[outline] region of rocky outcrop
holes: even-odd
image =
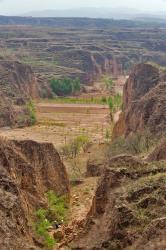
[[[113,139],[124,135],[125,129],[125,125],[126,127],[125,123],[124,114],[122,111],[119,116],[119,118],[117,122],[116,121],[114,128],[113,126],[113,130],[112,135]]]
[[[133,102],[137,102],[139,100],[154,87],[158,84],[159,80],[159,70],[151,65],[149,64],[140,64],[136,66],[135,66],[128,79],[125,84],[123,92],[123,101],[124,109],[126,110],[130,107]]]
[[[144,96],[137,102],[133,103],[128,110],[125,111],[126,136],[127,135],[131,133],[131,132],[142,131],[146,128],[153,134],[164,134],[166,130],[166,82],[162,83],[160,83],[155,87],[153,88]]]
[[[57,152],[52,144],[46,143],[41,144],[33,141],[11,141],[1,138],[0,141],[0,201],[1,204],[0,209],[0,221],[1,219],[0,230],[1,235],[0,244],[0,249],[16,249],[20,250],[25,249],[34,249],[35,245],[39,248],[42,247],[35,237],[33,230],[33,217],[36,210],[42,207],[47,207],[45,193],[52,190],[58,195],[69,194],[69,183],[65,168]]]
[[[87,163],[87,169],[86,176],[89,177],[94,177],[101,176],[102,173],[104,168],[105,164],[102,159],[89,159]]]
[[[29,103],[30,98],[38,98],[37,81],[32,71],[31,67],[14,61],[0,61],[0,118],[0,127],[5,126],[22,126],[30,124],[29,112],[27,106],[28,101]]]
[[[123,126],[124,130],[119,133],[127,136],[138,131],[142,131],[146,129],[150,131],[153,134],[164,134],[166,131],[166,82],[161,80],[165,77],[160,78],[160,75],[158,69],[150,65],[146,64],[138,64],[134,69],[126,83],[124,87],[123,102],[124,109],[123,114],[123,121],[119,120],[115,126],[114,131],[116,132],[121,125],[121,124],[125,124]],[[115,133],[117,137],[118,133]]]
[[[100,180],[98,186],[91,209],[88,215],[83,231],[79,234],[71,245],[72,249],[119,249],[117,250],[126,249],[160,249],[164,250],[166,246],[165,236],[166,229],[165,218],[165,186],[163,185],[165,182],[165,163],[156,164],[154,165],[148,164],[132,156],[127,155],[125,156],[118,156],[111,159]]]

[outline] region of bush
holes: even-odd
[[[30,101],[27,102],[26,107],[28,112],[30,123],[30,125],[34,125],[35,124],[37,120],[36,117],[36,111],[34,103],[31,99]]]
[[[108,99],[108,104],[111,112],[114,113],[118,111],[120,109],[122,109],[122,96],[119,94],[114,95],[116,96],[110,97]]]
[[[81,136],[77,136],[74,140],[71,145],[73,150],[73,156],[75,156],[79,153],[81,149],[84,151],[86,150],[86,146],[87,146],[89,142],[89,138],[88,137],[84,135],[79,135]]]
[[[43,241],[44,244],[47,249],[53,249],[54,245],[56,244],[56,240],[49,234],[48,230],[56,220],[57,224],[62,224],[65,219],[66,213],[68,209],[67,203],[67,199],[64,197],[58,197],[53,191],[49,191],[46,195],[47,200],[48,204],[48,208],[46,209],[40,208],[36,211],[35,215],[36,219],[35,226],[35,230],[38,235],[42,237]]]
[[[106,141],[109,141],[110,137],[111,137],[110,132],[108,129],[106,129],[105,136]]]
[[[51,87],[54,93],[59,96],[66,96],[76,92],[80,91],[80,81],[77,77],[75,80],[73,80],[69,78],[66,78],[62,79],[52,79],[50,82]]]
[[[52,249],[54,246],[56,242],[53,237],[50,236],[48,232],[49,227],[51,226],[51,222],[47,219],[47,210],[41,208],[36,212],[36,216],[37,218],[35,227],[36,231],[37,234],[42,237],[44,245],[45,245],[47,249]]]
[[[111,79],[113,78],[104,78],[104,82],[107,90],[111,92],[114,92],[115,84],[113,80]]]
[[[79,154],[81,150],[85,151],[87,146],[89,143],[89,138],[85,135],[79,135],[81,136],[77,136],[70,144],[66,145],[63,147],[62,148],[62,153],[64,156],[74,158]]]
[[[52,191],[50,191],[46,194],[49,206],[48,211],[48,216],[50,220],[55,220],[59,223],[61,224],[61,222],[65,220],[65,216],[68,209],[67,202],[67,201],[66,197],[63,196],[59,197]]]

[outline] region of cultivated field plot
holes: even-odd
[[[86,135],[90,141],[98,143],[103,142],[105,139],[107,131],[110,127],[109,109],[107,105],[73,104],[58,104],[42,103],[38,103],[37,106],[37,112],[38,124],[32,127],[20,128],[16,129],[4,128],[0,130],[0,135],[3,136],[4,135],[11,139],[19,139],[23,140],[26,139],[30,139],[35,140],[41,142],[50,142],[54,144],[58,150],[62,145],[70,142],[71,140],[80,135]]]

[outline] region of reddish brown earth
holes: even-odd
[[[7,61],[1,60],[0,63],[0,127],[7,126],[17,127],[22,126],[30,125],[31,124],[29,112],[27,108],[27,104],[31,98],[36,98],[38,95],[37,85],[37,81],[30,66],[13,61]]]
[[[91,209],[88,215],[82,232],[78,234],[72,245],[72,249],[120,249],[148,249],[152,250],[157,249],[164,250],[166,246],[165,235],[166,231],[165,216],[166,212],[165,207],[165,195],[166,165],[163,163],[151,165],[131,156],[118,156],[115,158],[110,160],[98,184],[98,186]]]
[[[166,211],[166,203],[165,199],[166,185],[165,139],[162,144],[155,149],[148,158],[149,163],[130,155],[120,155],[110,159],[108,158],[96,164],[89,162],[88,171],[91,175],[101,175],[93,202],[82,229],[75,238],[70,246],[74,249],[108,249],[112,250],[131,249],[148,249],[153,250],[157,249],[162,250],[166,249],[166,239],[165,241],[166,227],[165,219]],[[135,67],[124,88],[124,111],[120,116],[120,120],[115,127],[114,132],[116,136],[133,134],[138,131],[150,130],[156,140],[159,135],[163,136],[166,130],[166,112],[166,98],[166,87],[165,78],[161,77],[158,70],[150,65],[142,64]]]
[[[11,129],[1,128],[0,131],[0,135],[4,135],[11,139],[25,140],[30,139],[35,140],[41,142],[49,142],[54,144],[56,148],[60,149],[64,144],[69,142],[78,136],[83,135],[87,135],[91,142],[98,143],[105,141],[105,134],[107,129],[110,129],[110,125],[109,110],[107,106],[101,105],[89,105],[81,104],[83,105],[74,104],[76,105],[65,104],[39,103],[37,107],[37,118],[38,122],[35,126],[22,128]]]
[[[41,249],[42,245],[33,232],[33,218],[36,210],[47,205],[45,198],[45,193],[50,190],[51,190],[60,195],[69,194],[69,182],[65,168],[57,152],[51,143],[39,143],[32,141],[11,141],[1,138],[0,141],[0,169],[1,167],[0,176],[0,219],[0,232],[1,236],[0,241],[0,249],[16,249],[20,250],[25,249],[34,249],[35,244]]]
[[[118,136],[118,132],[119,130],[119,135],[123,134],[128,135],[134,133],[138,131],[142,131],[146,128],[148,130],[153,134],[165,134],[166,128],[166,84],[164,76],[160,77],[159,70],[151,65],[145,64],[140,64],[134,68],[126,83],[124,87],[123,102],[124,109],[123,114],[123,118],[120,119],[115,126],[114,130],[115,134],[114,135]]]

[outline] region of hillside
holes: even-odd
[[[0,249],[41,249],[43,246],[39,237],[34,231],[35,215],[39,208],[46,208],[48,204],[45,194],[51,190],[55,192],[56,194],[61,195],[69,194],[69,183],[65,167],[61,161],[59,156],[53,145],[44,143],[42,144],[32,141],[9,141],[4,138],[0,138],[0,188],[0,201],[1,205],[0,210],[0,231],[1,235],[0,244]]]
[[[18,60],[31,66],[35,74],[39,81],[40,97],[52,97],[52,92],[50,88],[49,80],[53,78],[61,78],[68,77],[73,79],[78,77],[82,84],[92,84],[101,80],[103,76],[111,76],[114,80],[121,76],[128,75],[133,64],[140,62],[151,62],[156,63],[163,67],[165,66],[166,58],[165,37],[166,31],[165,26],[160,24],[146,23],[131,21],[99,19],[75,18],[43,18],[43,19],[23,17],[0,17],[0,36],[1,40],[0,51],[0,57],[4,60]]]
[[[145,129],[145,128],[155,135],[155,136],[160,135],[160,136],[165,135],[166,131],[166,98],[165,100],[166,92],[166,82],[165,73],[161,73],[158,68],[155,67],[148,64],[138,64],[133,70],[124,87],[123,96],[123,112],[120,119],[115,126],[113,133],[114,137],[124,134],[128,136],[133,133],[136,133]],[[122,128],[119,131],[120,126]]]
[[[101,176],[91,207],[86,219],[83,230],[79,233],[72,244],[72,249],[127,249],[137,249],[164,250],[166,246],[165,236],[166,232],[166,223],[165,219],[166,211],[165,195],[166,181],[165,135],[166,129],[166,117],[165,112],[166,108],[165,81],[162,74],[162,79],[160,78],[158,69],[147,64],[139,64],[132,71],[124,87],[124,121],[125,125],[123,130],[120,130],[110,145],[108,157],[99,166],[97,161],[88,166],[88,172],[91,168],[91,174],[97,173]],[[122,121],[120,117],[119,121],[115,126],[114,132],[118,130]],[[120,136],[125,136],[125,144],[123,144],[123,139],[119,140]],[[113,151],[116,147],[116,156],[112,157]],[[144,140],[140,145],[141,132]],[[132,147],[139,151],[129,151]],[[151,138],[147,131],[153,133]],[[124,147],[128,147],[128,155]],[[148,155],[149,148],[152,152]],[[146,146],[143,150],[143,142]],[[100,174],[98,171],[100,166]]]
[[[10,126],[13,127],[19,127],[23,126],[32,125],[34,121],[33,120],[33,111],[31,105],[31,98],[36,98],[38,95],[37,81],[35,76],[30,66],[23,64],[19,62],[15,61],[0,60],[0,98],[1,96],[0,103],[0,127]]]

